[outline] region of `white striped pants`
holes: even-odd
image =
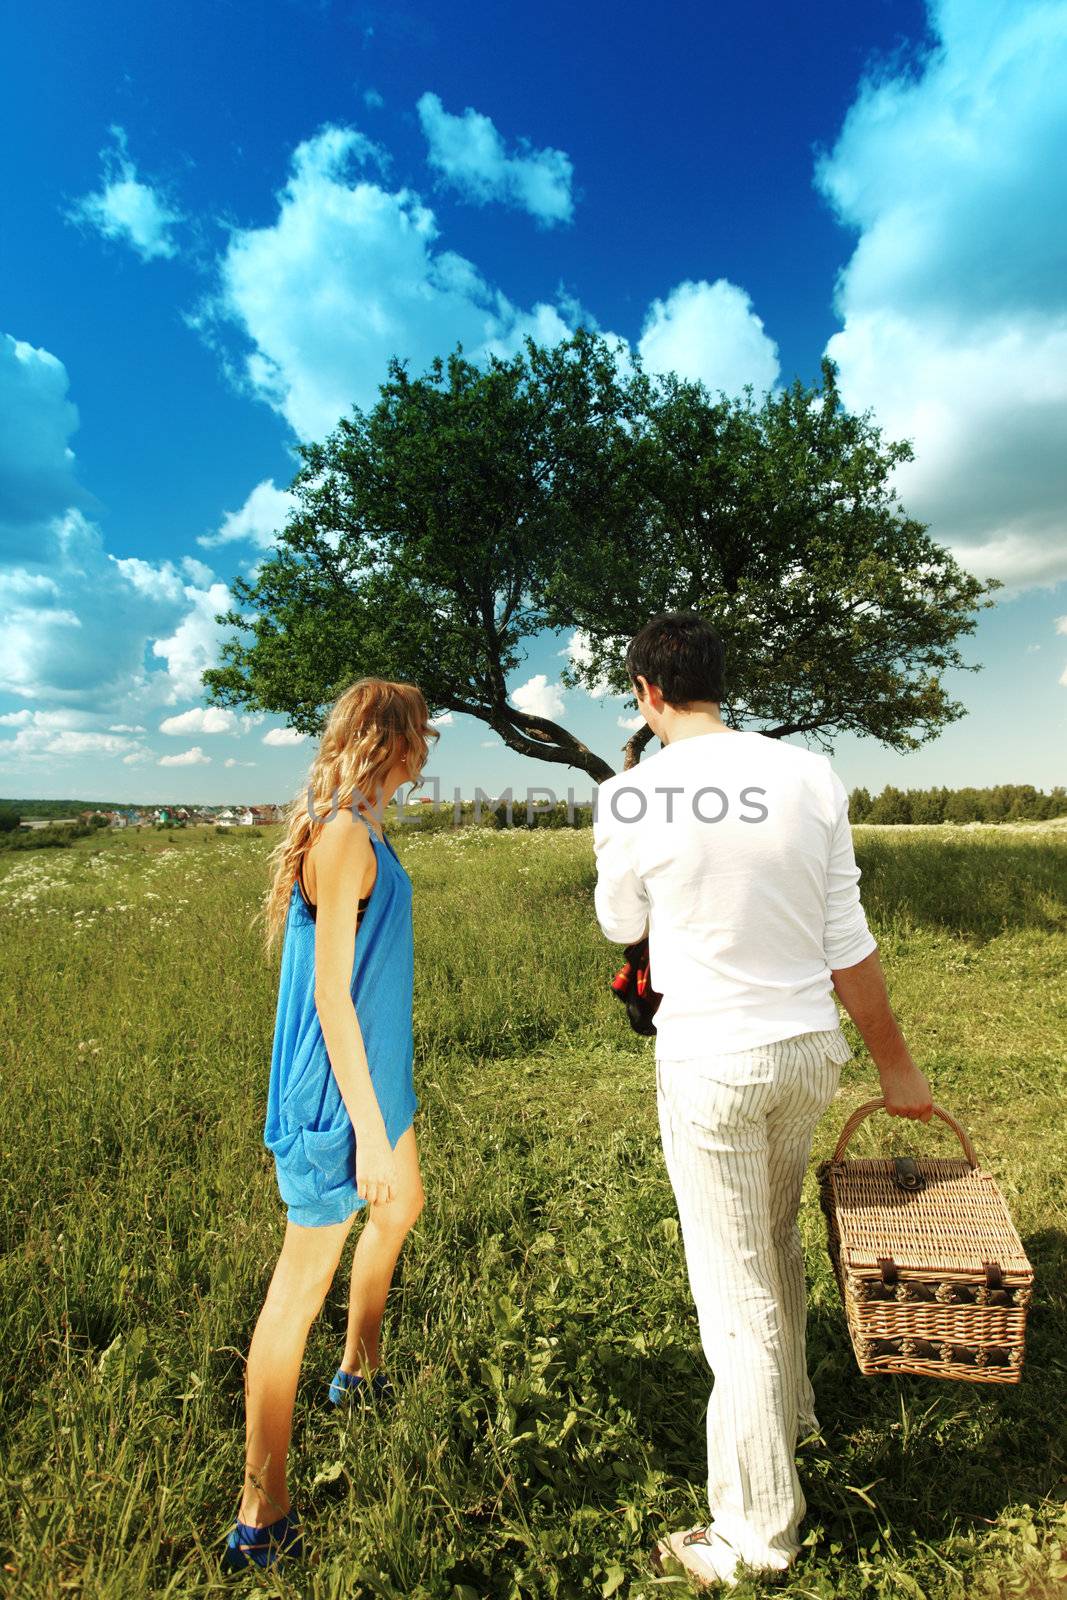
[[[695,1302],[703,1351],[715,1378],[706,1415],[709,1520],[744,1561],[758,1568],[785,1568],[800,1549],[798,1529],[807,1507],[793,1461],[799,1432],[818,1426],[806,1360],[806,1289],[798,1210],[814,1127],[836,1093],[842,1064],[853,1056],[842,1030],[806,1033],[750,1051],[679,1060],[657,1060],[657,1103],[665,1161],[676,1198],[691,1290]]]

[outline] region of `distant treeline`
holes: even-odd
[[[53,848],[69,848],[75,839],[101,833],[108,827],[103,817],[87,822],[54,823],[44,827],[22,828],[19,824],[20,811],[0,801],[0,851],[35,850]],[[31,813],[21,812],[27,816]]]
[[[852,789],[849,800],[849,815],[851,823],[908,824],[1025,821],[1040,821],[1067,815],[1067,787],[1055,786],[1048,795],[1029,784],[1015,785],[1004,784],[986,788],[965,787],[951,790],[946,787],[904,790],[888,784],[874,799],[865,787]]]
[[[0,798],[0,809],[5,813],[13,809],[19,816],[27,818],[54,818],[73,817],[84,811],[96,810],[105,811],[126,809],[131,803],[127,801],[96,801],[80,799],[34,799]],[[166,802],[156,802],[162,806]]]

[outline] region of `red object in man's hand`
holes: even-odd
[[[647,936],[624,948],[625,962],[611,981],[612,990],[625,1004],[629,1021],[634,1030],[640,1034],[648,1036],[655,1034],[653,1018],[662,996],[651,987],[649,972],[649,943]]]

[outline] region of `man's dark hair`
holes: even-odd
[[[665,613],[653,617],[633,638],[626,652],[625,663],[636,693],[636,679],[639,675],[659,687],[666,702],[672,707],[685,708],[693,701],[710,701],[720,705],[724,698],[724,647],[721,637],[702,614],[691,610]]]

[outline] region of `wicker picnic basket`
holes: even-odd
[[[1023,1361],[1026,1315],[1032,1292],[1033,1270],[993,1176],[981,1170],[970,1139],[953,1117],[936,1105],[932,1109],[956,1134],[967,1158],[845,1158],[846,1146],[861,1121],[886,1102],[876,1098],[859,1107],[846,1121],[832,1158],[819,1165],[820,1202],[826,1218],[829,1250],[859,1368],[866,1375],[897,1372],[981,1382],[1017,1383]]]

